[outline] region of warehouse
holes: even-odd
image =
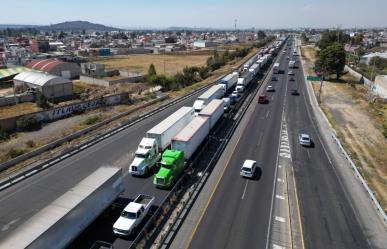
[[[34,60],[27,65],[28,68],[45,72],[58,76],[68,79],[71,79],[78,78],[81,72],[81,70],[79,66],[75,63],[64,62],[56,59],[45,59],[43,60]]]
[[[72,81],[67,79],[46,73],[36,72],[23,72],[14,77],[13,81],[16,89],[20,89],[23,91],[29,90],[35,92],[41,92],[47,99],[52,100],[63,99],[73,94],[72,89]]]

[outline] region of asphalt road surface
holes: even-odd
[[[321,248],[369,248],[361,226],[357,220],[350,203],[319,138],[306,95],[305,83],[301,68],[293,69],[295,81],[289,81],[287,56],[292,57],[293,49],[288,49],[287,54],[281,58],[281,68],[285,70],[277,82],[270,82],[275,88],[277,92],[269,94],[270,103],[266,105],[257,105],[252,116],[235,148],[234,152],[220,181],[190,241],[189,248],[265,248],[266,244],[270,215],[271,202],[277,155],[282,111],[282,107],[286,106],[284,114],[287,122],[298,193],[305,246],[310,249]],[[245,159],[252,159],[257,161],[262,170],[261,174],[251,181],[239,176],[240,167]],[[314,148],[303,148],[298,143],[298,136],[301,132],[310,134],[314,142]],[[292,89],[297,89],[300,95],[291,95]]]

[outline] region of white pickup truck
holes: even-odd
[[[113,226],[113,231],[116,235],[125,236],[129,236],[141,222],[147,214],[155,198],[151,196],[141,194],[137,196],[135,200],[131,202],[125,207],[120,216]]]

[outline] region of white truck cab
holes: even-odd
[[[129,173],[133,175],[144,175],[148,173],[151,166],[152,167],[159,160],[160,156],[160,154],[158,150],[158,146],[156,140],[152,138],[143,138],[141,141],[139,146],[135,153],[135,157],[133,161],[129,167]]]

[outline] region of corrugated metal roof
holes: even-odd
[[[16,80],[40,86],[50,85],[54,85],[67,83],[70,81],[63,78],[46,73],[36,72],[23,72],[15,76],[14,80]]]
[[[29,68],[23,67],[13,67],[11,68],[0,69],[0,79],[15,75],[16,74],[23,72],[35,71]]]
[[[43,60],[35,60],[29,63],[27,66],[29,68],[35,69],[48,72],[52,70],[55,66],[62,64],[64,64],[66,63],[56,59],[45,59]]]

